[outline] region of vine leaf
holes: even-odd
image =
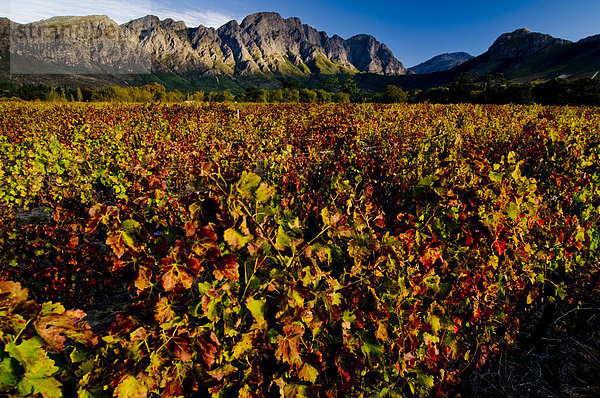
[[[23,395],[30,395],[41,394],[45,398],[61,398],[63,395],[61,390],[62,384],[53,377],[43,378],[33,378],[26,375],[19,383],[18,386],[19,393]]]
[[[249,242],[252,240],[252,236],[245,236],[243,235],[235,229],[229,227],[224,233],[224,238],[225,240],[233,250],[238,250],[242,248]]]
[[[161,297],[155,307],[155,320],[161,324],[168,322],[174,318],[175,314],[170,305],[167,297]]]
[[[311,365],[307,363],[305,363],[302,367],[298,374],[298,375],[302,380],[307,381],[311,383],[315,382],[319,374],[318,370]]]
[[[282,226],[279,226],[278,230],[275,245],[276,243],[276,249],[279,250],[283,250],[291,245],[291,239],[287,233],[285,231]]]
[[[15,377],[15,373],[17,370],[15,366],[14,360],[11,358],[6,358],[0,362],[0,391],[4,390],[17,384],[17,380]]]
[[[180,286],[186,290],[191,288],[193,281],[193,276],[191,275],[183,269],[174,264],[162,277],[161,280],[162,285],[165,291],[170,291],[175,289]]]
[[[228,376],[234,373],[234,372],[238,369],[233,366],[229,364],[227,364],[223,366],[212,371],[207,372],[210,376],[214,378],[218,381],[221,381],[223,378]]]
[[[283,329],[285,336],[279,335],[277,337],[278,346],[275,352],[275,356],[279,359],[291,365],[297,365],[301,363],[300,350],[300,339],[304,333],[304,329],[301,325],[295,324],[290,325],[286,325]]]
[[[89,324],[80,321],[86,314],[80,310],[70,310],[60,314],[50,314],[41,318],[35,323],[35,327],[39,335],[51,346],[53,350],[59,353],[64,350],[64,344],[68,338],[72,339],[77,342],[87,345],[94,345],[98,344],[98,339],[90,329]]]
[[[252,350],[253,344],[253,334],[242,334],[242,340],[237,343],[234,347],[231,355],[233,359],[238,359]]]
[[[26,302],[28,297],[28,289],[24,288],[21,288],[21,284],[19,282],[5,281],[0,281],[0,305],[3,307],[11,307],[13,308],[21,304]]]
[[[255,299],[251,297],[247,299],[246,305],[255,320],[256,324],[253,328],[255,327],[261,330],[266,330],[267,324],[264,317],[265,313],[266,305],[266,299]]]
[[[60,389],[61,384],[52,376],[59,371],[59,367],[55,366],[55,361],[48,357],[41,338],[35,337],[24,341],[18,345],[14,342],[8,343],[5,348],[6,352],[20,363],[25,370],[23,378],[18,384],[19,393],[23,395],[40,394],[51,398],[63,396]]]
[[[236,255],[231,254],[229,255],[225,255],[215,262],[216,267],[213,273],[216,279],[220,281],[226,278],[234,280],[239,280],[239,271],[238,273],[239,266]]]
[[[148,393],[146,386],[134,376],[129,375],[123,378],[115,390],[114,395],[120,398],[145,398]]]

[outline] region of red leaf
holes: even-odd
[[[212,272],[217,280],[222,280],[226,278],[234,280],[239,280],[239,272],[238,274],[239,265],[237,261],[237,257],[231,254],[222,257],[215,262],[216,269]]]
[[[67,245],[68,248],[72,249],[76,247],[78,245],[79,239],[74,233],[70,233],[69,236],[69,241]]]
[[[188,221],[184,226],[184,228],[186,232],[186,237],[193,237],[196,233],[196,231],[195,222],[191,221]]]
[[[193,272],[194,276],[198,276],[198,275],[203,269],[203,267],[200,261],[194,258],[188,258],[185,260],[186,264],[186,268],[191,271]]]
[[[215,355],[218,350],[218,342],[214,333],[211,333],[210,337],[206,336],[198,336],[198,345],[200,349],[200,356],[207,368],[210,368],[215,362]]]
[[[188,342],[184,339],[180,337],[174,337],[171,342],[174,346],[173,351],[176,357],[185,362],[191,361],[192,357],[193,351],[189,346]]]
[[[285,336],[277,335],[278,345],[274,355],[279,359],[291,365],[300,365],[302,361],[300,354],[300,340],[304,332],[304,328],[296,323],[291,325],[286,325],[283,329]]]
[[[193,281],[193,277],[187,272],[183,269],[177,266],[174,266],[162,276],[161,281],[163,288],[167,291],[175,290],[176,288],[180,287],[186,290],[191,288]]]
[[[162,297],[158,302],[155,307],[155,318],[159,323],[163,323],[167,322],[171,320],[175,317],[175,313],[172,310],[166,297]]]
[[[505,250],[506,246],[506,242],[505,242],[502,240],[496,240],[494,243],[494,247],[499,255],[502,255]]]

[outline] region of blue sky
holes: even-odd
[[[345,38],[362,33],[371,34],[390,48],[398,59],[409,67],[444,52],[465,51],[475,55],[483,54],[500,34],[524,27],[532,30],[575,41],[588,36],[600,33],[600,0],[595,0],[495,1],[434,1],[322,0],[283,1],[250,0],[246,1],[234,0],[169,0],[160,2],[149,0],[25,0],[8,0],[7,17],[22,23],[46,18],[56,15],[76,15],[105,14],[121,23],[134,18],[150,14],[184,20],[190,26],[204,25],[217,27],[231,19],[241,20],[246,15],[261,11],[277,11],[284,17],[298,16],[304,22],[326,32],[330,35],[337,34]]]

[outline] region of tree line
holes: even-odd
[[[113,86],[93,89],[87,88],[52,87],[38,84],[18,84],[6,81],[0,83],[0,100],[29,100],[65,102],[171,102],[201,101],[214,102],[313,103],[325,103],[329,102],[344,103],[354,102],[397,103],[466,103],[507,104],[580,105],[600,106],[600,81],[591,79],[566,80],[556,79],[543,82],[514,83],[507,80],[500,74],[492,74],[478,80],[472,75],[460,75],[448,87],[440,87],[423,90],[404,91],[401,87],[389,84],[384,91],[375,93],[361,90],[350,74],[342,78],[331,77],[322,82],[322,88],[312,89],[304,87],[296,80],[284,81],[282,89],[268,90],[248,86],[243,92],[234,93],[229,90],[184,92],[176,90],[168,90],[158,82],[136,87],[127,87]]]

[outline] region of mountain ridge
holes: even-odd
[[[545,80],[560,77],[590,77],[600,69],[600,34],[573,42],[523,29],[501,34],[483,54],[467,60],[467,53],[442,54],[426,62],[432,68],[424,71],[414,67],[419,74],[404,67],[387,46],[371,35],[359,34],[347,39],[318,30],[295,17],[285,18],[273,11],[248,15],[239,23],[233,19],[217,29],[203,26],[189,27],[182,21],[148,15],[119,25],[107,16],[57,17],[28,24],[18,24],[0,17],[0,77],[18,82],[31,82],[52,85],[87,86],[94,87],[158,82],[172,89],[187,90],[242,91],[248,87],[280,88],[286,80],[296,80],[311,88],[320,88],[329,76],[352,74],[361,88],[370,91],[382,91],[389,83],[406,89],[423,89],[448,85],[459,76],[466,74],[479,79],[488,74],[501,73],[505,78],[515,81]],[[47,41],[36,47],[35,37],[15,41],[7,32],[26,31],[47,30]],[[74,46],[57,51],[53,45],[64,43]]]
[[[151,72],[159,74],[175,74],[196,78],[217,75],[226,75],[231,77],[246,76],[254,74],[304,76],[315,74],[328,74],[365,72],[377,74],[398,75],[404,74],[408,71],[386,46],[370,35],[356,35],[344,40],[338,35],[329,36],[325,33],[305,24],[295,17],[284,19],[278,13],[265,12],[248,15],[240,24],[233,19],[217,29],[201,26],[190,28],[182,21],[176,21],[169,18],[162,20],[155,16],[150,15],[119,25],[107,16],[67,17],[56,17],[23,25],[10,22],[11,28],[18,32],[35,29],[47,31],[49,40],[69,47],[69,51],[54,51],[49,47],[39,51],[34,38],[23,35],[21,42],[12,42],[11,54],[19,58],[25,73],[32,73],[26,67],[28,63],[43,70],[46,63],[50,73],[60,73],[71,68],[77,73],[82,70],[87,74],[104,74],[116,64],[123,63],[123,59],[129,61],[113,72],[126,73],[128,64],[132,72],[139,72],[130,64],[134,55],[149,58],[143,59],[142,65],[148,66]],[[81,35],[76,38],[69,34],[74,31]],[[111,42],[109,34],[116,35]]]
[[[428,60],[419,64],[409,68],[409,69],[417,74],[422,74],[438,72],[451,69],[475,57],[465,52],[455,52],[451,53],[446,53],[435,56]]]

